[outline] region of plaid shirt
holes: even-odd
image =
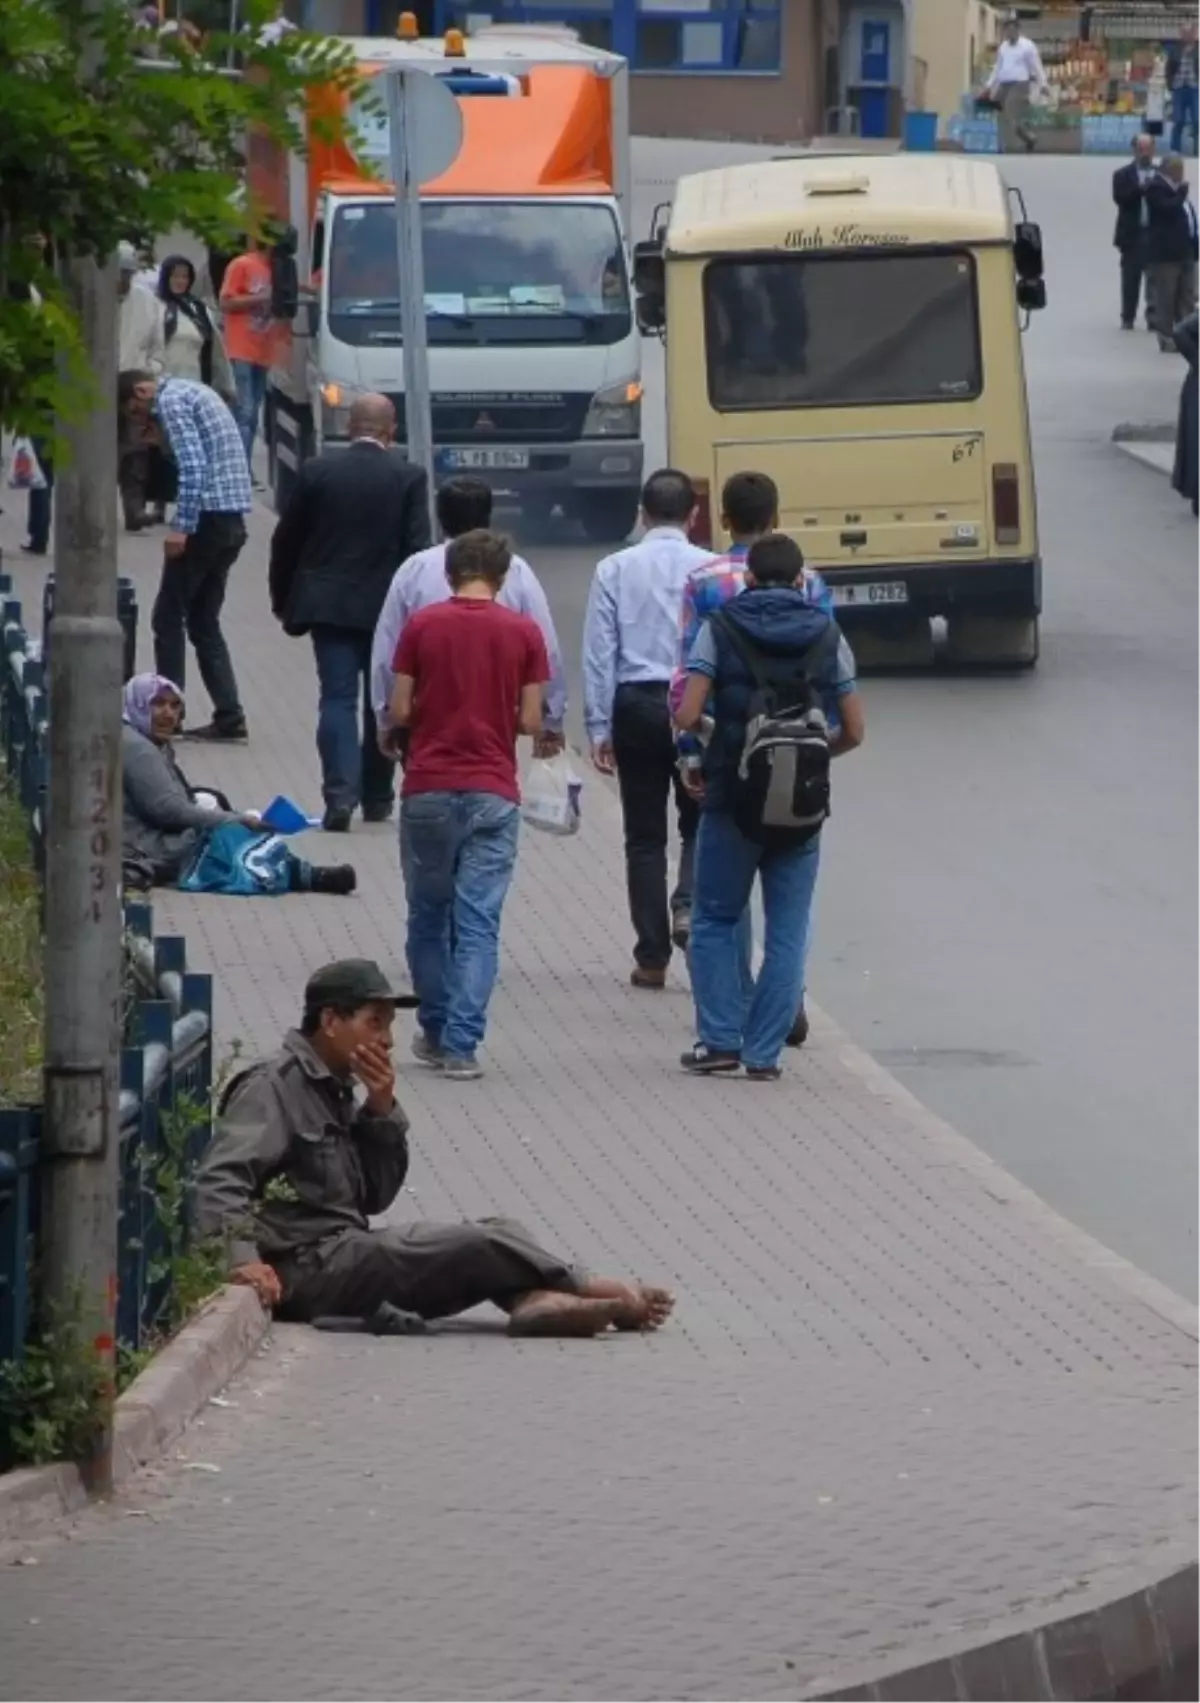
[[[726,555],[714,558],[693,571],[686,584],[681,609],[678,659],[669,690],[669,701],[673,713],[678,709],[686,683],[689,659],[696,641],[706,622],[726,604],[744,590],[748,546],[734,546]],[[815,572],[805,568],[803,588],[809,601],[833,617],[832,596],[823,578]],[[701,743],[694,733],[681,733],[676,736],[680,755],[695,757],[701,751]]]
[[[178,470],[178,494],[173,528],[184,535],[196,532],[202,513],[249,513],[253,507],[249,468],[241,435],[229,407],[207,385],[189,380],[170,378],[160,380],[153,410],[162,426]]]

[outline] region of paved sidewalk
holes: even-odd
[[[400,1025],[401,1094],[413,1120],[413,1172],[396,1217],[508,1211],[597,1268],[663,1278],[679,1291],[678,1317],[661,1337],[586,1344],[512,1344],[490,1320],[449,1327],[427,1339],[377,1343],[286,1328],[164,1468],[115,1509],[90,1513],[2,1583],[0,1697],[798,1697],[832,1689],[840,1675],[907,1663],[1067,1613],[1194,1559],[1194,1336],[1187,1307],[1059,1220],[940,1123],[822,1019],[780,1086],[686,1079],[674,1062],[689,1033],[690,1003],[682,974],[661,997],[632,992],[616,801],[589,779],[583,833],[569,843],[524,836],[481,1083],[449,1084],[409,1064]],[[401,971],[403,918],[392,826],[308,838],[310,855],[359,865],[358,896],[255,901],[157,895],[156,926],[185,932],[191,961],[216,973],[221,1039],[265,1050],[295,1018],[303,979],[323,959],[366,953]],[[257,807],[281,789],[316,807],[312,665],[305,645],[282,637],[266,610],[263,512],[235,575],[228,622],[252,730],[248,749],[184,754],[188,774]],[[141,593],[145,641],[156,568],[152,543],[137,539],[124,553]],[[40,572],[14,559],[11,512],[0,535],[31,614]]]

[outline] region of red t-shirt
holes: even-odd
[[[415,679],[415,698],[402,791],[404,797],[431,791],[483,791],[519,803],[516,754],[518,706],[522,687],[549,682],[550,670],[544,640],[536,622],[487,599],[456,598],[419,610],[404,627],[393,661],[394,673]]]

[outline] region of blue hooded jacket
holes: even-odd
[[[761,654],[771,676],[784,680],[815,643],[837,625],[826,611],[813,605],[802,591],[789,586],[750,587],[725,605],[721,615]],[[704,758],[705,811],[723,811],[731,809],[730,790],[743,750],[748,715],[757,687],[753,676],[718,621],[709,622],[716,658],[711,701],[715,727]],[[853,658],[840,633],[838,646],[830,644],[824,656],[824,666],[816,681],[832,736],[841,728],[839,699],[855,689]]]

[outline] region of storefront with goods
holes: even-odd
[[[1038,46],[1049,85],[1045,98],[1032,101],[1030,119],[1041,152],[1127,153],[1134,137],[1148,126],[1170,129],[1170,102],[1166,87],[1166,54],[1179,37],[1181,25],[1196,18],[1196,5],[1156,0],[1099,0],[1093,4],[1053,4],[1017,8],[1023,32]],[[982,54],[959,112],[946,127],[946,139],[969,152],[996,152],[999,146],[997,116],[977,103],[990,78],[994,53]]]

